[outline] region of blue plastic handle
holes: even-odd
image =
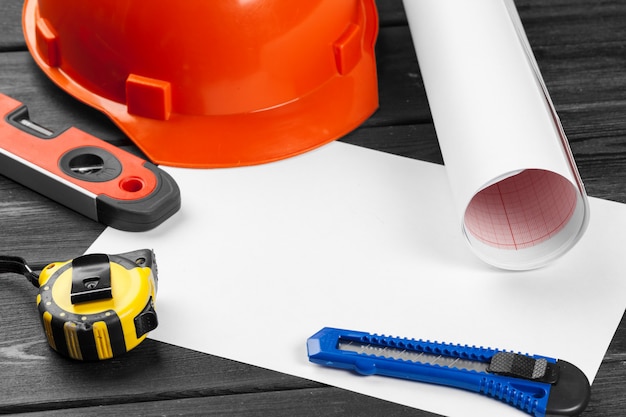
[[[375,335],[367,333],[325,327],[307,340],[307,348],[310,361],[324,366],[352,370],[363,375],[381,375],[453,387],[479,393],[504,402],[536,417],[555,415],[576,415],[583,411],[589,401],[589,381],[579,369],[568,363],[544,356],[532,356],[495,349]],[[544,366],[545,371],[532,376],[533,367]],[[560,385],[556,398],[551,398],[552,389]],[[413,358],[424,357],[424,360],[398,358],[393,355]],[[357,345],[356,349],[346,349],[345,345]],[[441,364],[435,363],[441,359]]]

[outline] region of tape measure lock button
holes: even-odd
[[[136,332],[137,339],[145,335],[156,328],[158,325],[158,321],[152,298],[151,298],[142,312],[134,318],[134,321]]]

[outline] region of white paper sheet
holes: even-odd
[[[529,269],[542,266],[561,256],[577,242],[586,228],[589,210],[586,195],[561,125],[544,83],[512,0],[403,0],[439,141],[451,184],[458,218],[469,243],[479,257],[489,263],[506,269]]]
[[[182,188],[182,211],[153,231],[132,234],[108,228],[88,252],[118,253],[145,247],[154,249],[159,267],[158,311],[160,326],[150,337],[180,346],[308,378],[410,406],[452,416],[520,416],[522,412],[491,399],[458,390],[380,377],[365,377],[308,363],[305,340],[324,326],[457,343],[474,344],[562,358],[576,364],[593,380],[626,305],[626,281],[623,277],[623,249],[626,245],[626,206],[596,199],[589,200],[595,213],[584,239],[557,262],[538,270],[520,272],[502,271],[479,261],[466,246],[455,222],[456,215],[444,167],[340,143],[332,143],[308,154],[267,165],[207,171],[166,168]]]

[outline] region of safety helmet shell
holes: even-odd
[[[174,2],[111,0],[25,0],[23,25],[26,41],[35,61],[52,80],[68,93],[108,115],[152,161],[159,164],[184,167],[224,167],[259,164],[299,154],[345,135],[366,120],[379,106],[374,48],[378,32],[378,17],[374,0],[189,0]]]

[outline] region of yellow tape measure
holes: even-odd
[[[155,300],[157,288],[157,274],[154,253],[150,250],[144,249],[117,255],[88,254],[69,261],[52,263],[43,269],[39,277],[39,292],[37,303],[46,336],[51,347],[58,352],[77,360],[104,360],[117,356],[133,349],[146,338],[147,333],[156,328],[158,323],[155,308]]]

